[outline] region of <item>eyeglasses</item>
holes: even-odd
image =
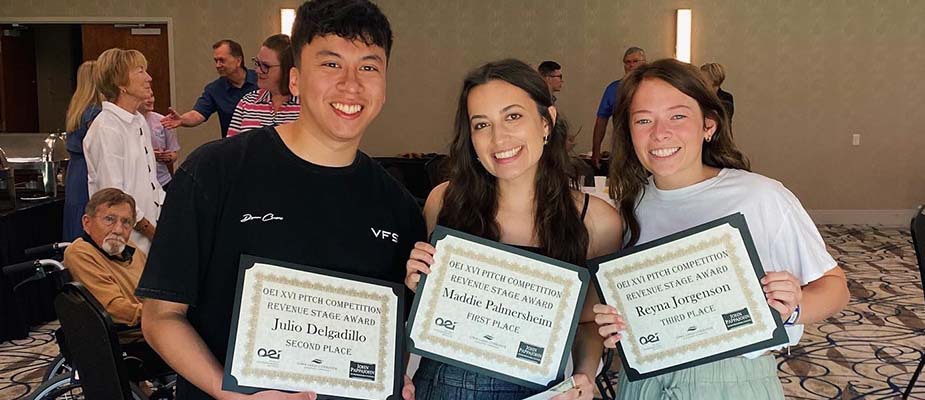
[[[563,75],[561,74],[555,74],[553,75],[546,75],[547,77],[552,78],[557,78],[562,79],[563,77]]]
[[[280,64],[271,65],[260,60],[255,57],[252,60],[256,69],[260,71],[262,73],[268,73],[270,69],[271,68],[280,66]]]
[[[114,215],[108,215],[101,217],[101,219],[106,227],[111,227],[115,225],[115,223],[121,221],[122,226],[126,229],[130,230],[134,228],[135,222],[134,220],[127,218],[122,218],[120,219]]]

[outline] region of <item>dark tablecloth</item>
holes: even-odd
[[[21,201],[16,210],[0,213],[0,267],[29,260],[23,251],[28,248],[60,241],[63,213],[63,198],[25,202]],[[31,274],[25,273],[8,277],[0,273],[0,342],[27,337],[29,328],[42,323],[56,319],[52,303],[58,283],[53,279],[48,279],[23,285],[14,296],[13,287]]]

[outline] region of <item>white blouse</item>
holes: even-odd
[[[102,110],[92,123],[83,142],[83,148],[88,170],[88,187],[90,196],[102,189],[111,187],[120,189],[133,197],[136,203],[136,220],[145,218],[155,226],[166,194],[156,179],[156,164],[151,143],[150,131],[143,116],[137,112],[131,113],[108,101],[102,103]],[[133,230],[130,239],[147,255],[151,242],[137,231]]]

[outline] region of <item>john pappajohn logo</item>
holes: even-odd
[[[366,380],[375,381],[376,373],[376,365],[374,364],[363,363],[352,361],[350,363],[349,377],[355,379],[361,379]]]
[[[272,359],[277,360],[281,357],[281,351],[273,349],[258,348],[257,353],[258,357],[264,358],[268,358]]]
[[[395,243],[398,243],[399,235],[396,233],[381,229],[370,228],[371,231],[376,238],[387,240],[390,240]]]
[[[752,319],[747,308],[743,308],[743,309],[724,314],[722,314],[727,331],[738,327],[749,325],[753,323]]]
[[[242,215],[241,223],[257,220],[256,221],[266,222],[275,221],[280,220],[278,221],[284,220],[284,218],[275,216],[273,213],[268,213],[261,216],[259,215],[256,216],[248,213]]]
[[[541,364],[544,352],[544,348],[537,346],[532,345],[522,342],[520,342],[516,357],[518,358],[538,364]]]
[[[441,317],[437,317],[435,320],[435,324],[438,326],[445,328],[448,330],[455,330],[456,323],[455,322],[448,319],[445,319]]]
[[[639,343],[642,345],[651,344],[659,342],[659,340],[658,333],[654,333],[652,334],[643,336],[638,339]]]

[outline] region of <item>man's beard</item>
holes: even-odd
[[[125,239],[118,235],[110,234],[104,239],[103,243],[102,248],[105,252],[111,256],[116,256],[121,254],[124,250],[126,246],[126,242]]]

